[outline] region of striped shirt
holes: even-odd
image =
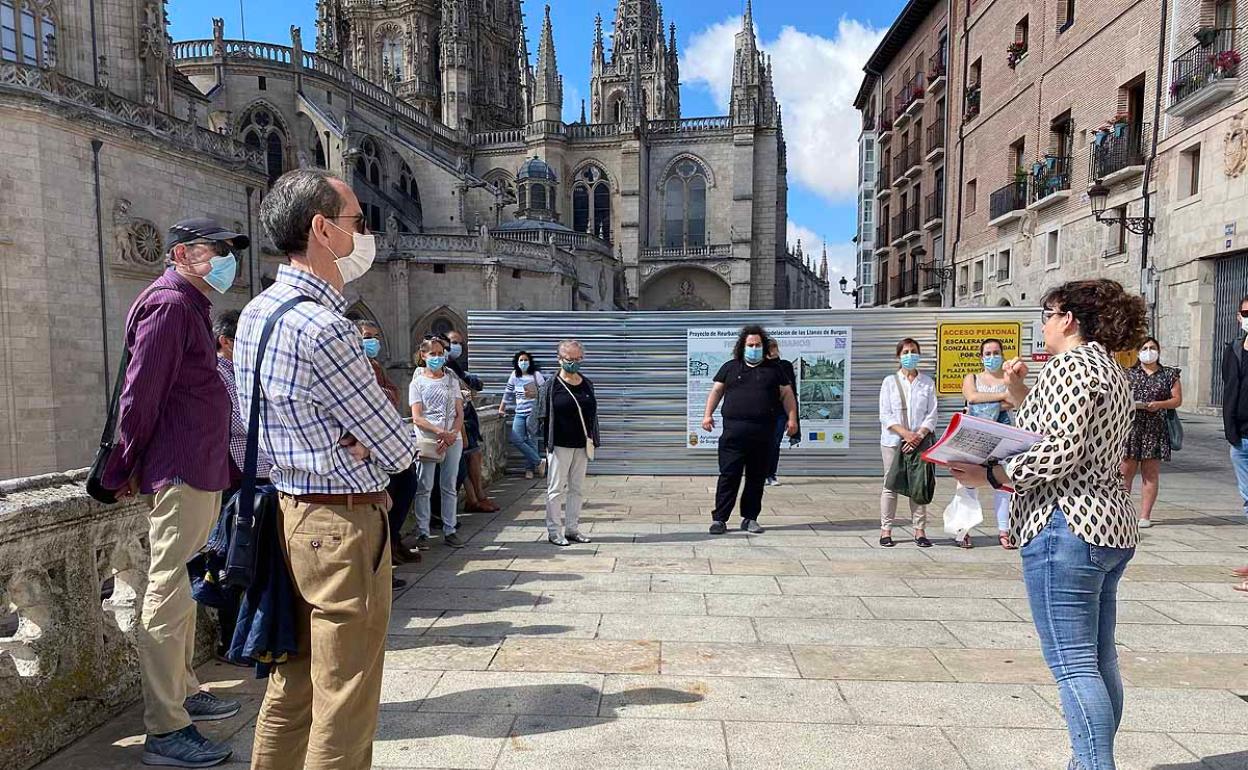
[[[285,264],[279,268],[275,283],[252,300],[241,313],[235,344],[234,365],[236,382],[250,382],[263,328],[269,318],[283,302],[301,295],[314,299],[294,306],[277,322],[267,347],[261,373],[260,447],[272,460],[271,482],[286,494],[341,494],[375,492],[386,488],[390,474],[410,467],[415,454],[411,433],[379,385],[361,348],[355,325],[343,316],[348,301],[326,281]],[[357,461],[339,442],[349,434],[372,453],[366,461]],[[250,387],[238,392],[240,414],[250,409]]]
[[[545,379],[541,372],[536,372],[517,375],[513,372],[510,376],[504,391],[503,400],[504,405],[514,405],[516,415],[527,416],[531,415],[536,403],[539,390]],[[531,390],[532,396],[527,395]]]
[[[245,467],[247,436],[247,416],[242,415],[239,410],[237,391],[234,378],[234,371],[232,361],[218,355],[217,362],[218,372],[225,386],[231,402],[229,451],[231,459],[238,473],[243,474]],[[256,478],[267,479],[271,471],[271,463],[264,451],[259,451],[257,455]]]
[[[210,299],[186,279],[170,268],[154,281],[146,297],[132,308],[128,318],[125,342],[131,356],[121,386],[116,444],[101,482],[110,489],[122,489],[130,478],[137,477],[143,495],[183,483],[206,492],[224,490],[229,484],[228,443],[230,402],[216,370],[216,346],[211,332]]]

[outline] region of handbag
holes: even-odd
[[[418,462],[439,464],[445,460],[446,450],[440,445],[436,433],[417,426],[416,448]],[[447,386],[449,408],[453,409],[454,398],[452,385],[450,380],[455,376],[449,372],[443,375]]]
[[[1178,451],[1182,449],[1184,434],[1183,426],[1176,409],[1167,409],[1164,418],[1169,437],[1172,451]]]
[[[936,440],[934,434],[927,434],[912,453],[904,453],[899,446],[885,478],[885,488],[911,500],[917,505],[925,505],[933,501],[935,490],[935,467],[922,459],[922,453],[934,445]],[[909,426],[908,405],[902,385],[898,381],[898,392],[902,405],[903,422]]]
[[[571,397],[578,413],[586,441],[586,445],[585,449],[588,461],[592,461],[595,459],[596,447],[595,443],[588,430],[580,404],[575,395],[567,384],[560,376],[556,378],[560,382]]]
[[[116,445],[115,433],[119,407],[119,401],[124,385],[124,379],[131,356],[130,346],[124,344],[129,335],[131,323],[134,315],[149,295],[158,290],[175,290],[170,287],[161,286],[148,288],[135,302],[126,326],[126,333],[123,337],[123,351],[110,400],[106,421],[102,431],[100,443],[85,482],[85,490],[90,497],[102,503],[111,505],[117,502],[116,490],[109,489],[104,486],[102,479]]]
[[[261,369],[268,342],[278,320],[296,304],[315,301],[309,297],[301,295],[285,301],[266,321],[258,345],[251,393],[243,474],[240,488],[226,505],[228,540],[224,578],[226,585],[241,588],[249,587],[256,572],[260,550],[258,534],[264,530],[265,523],[275,519],[279,510],[278,491],[269,484],[257,488],[256,481],[261,392]]]

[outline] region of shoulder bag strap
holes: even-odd
[[[589,434],[582,410],[575,394],[562,378],[556,377],[556,378],[569,394],[577,410],[585,437],[588,443],[593,441]]]
[[[123,349],[116,377],[114,381],[106,419],[102,432],[100,442],[100,446],[107,446],[112,443],[116,427],[119,409],[119,401],[124,385],[124,380],[131,356],[131,350],[127,340],[135,316],[145,300],[154,292],[160,290],[177,291],[170,287],[160,286],[158,287],[149,287],[139,296],[127,318],[125,329],[123,335]]]
[[[902,407],[903,426],[906,430],[910,430],[909,419],[908,401],[905,394],[905,389],[902,380],[902,376],[899,372],[896,376],[897,381],[896,386],[898,390],[898,394]]]
[[[286,301],[267,319],[259,341],[254,370],[248,424],[242,484],[239,493],[238,518],[248,520],[252,519],[254,512],[260,407],[262,397],[261,384],[261,369],[268,342],[277,322],[285,313],[296,305],[305,302],[316,302],[312,298],[301,295]]]

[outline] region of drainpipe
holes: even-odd
[[[1170,0],[1162,0],[1159,30],[1157,61],[1154,87],[1155,91],[1153,128],[1150,152],[1145,165],[1141,189],[1143,201],[1143,210],[1142,214],[1146,227],[1151,229],[1150,220],[1151,205],[1150,186],[1158,149],[1161,116],[1162,84],[1164,74],[1168,16]],[[1158,319],[1159,292],[1150,263],[1150,240],[1154,235],[1146,230],[1141,242],[1141,277],[1153,285],[1152,300],[1150,311],[1150,327],[1156,334]]]
[[[89,4],[90,24],[91,45],[92,51],[93,85],[98,87],[100,71],[99,64],[97,30],[96,7],[95,0],[90,0]],[[107,377],[107,365],[106,367],[106,379]]]
[[[258,251],[252,238],[253,233],[252,214],[252,198],[255,188],[247,184],[245,188],[247,216],[247,235],[249,239],[249,293],[249,298],[254,298],[256,293],[256,286],[260,270],[257,264],[257,255]]]
[[[962,110],[964,118],[959,121],[958,150],[957,214],[955,224],[955,235],[952,247],[948,252],[951,256],[949,263],[951,273],[950,280],[954,287],[951,293],[951,307],[956,307],[957,251],[961,241],[965,183],[964,175],[965,165],[965,101],[958,103],[957,109]],[[971,2],[967,1],[964,7],[962,34],[963,42],[962,49],[962,83],[963,91],[961,95],[965,98],[965,89],[969,76],[969,19]],[[948,111],[945,119],[950,120]]]
[[[105,386],[103,396],[106,411],[111,387],[107,304],[105,258],[102,213],[102,196],[100,176],[100,153],[103,143],[95,138],[91,143],[93,154],[92,166],[96,223],[97,255],[98,261],[104,382]]]

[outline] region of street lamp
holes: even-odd
[[[1089,197],[1090,207],[1096,221],[1108,226],[1121,225],[1131,232],[1147,238],[1153,236],[1153,227],[1155,219],[1151,217],[1140,217],[1106,216],[1110,189],[1099,179],[1086,191]]]
[[[853,297],[855,308],[857,308],[859,303],[859,298],[860,288],[856,287],[850,291],[848,288],[849,280],[843,275],[837,283],[842,294]]]

